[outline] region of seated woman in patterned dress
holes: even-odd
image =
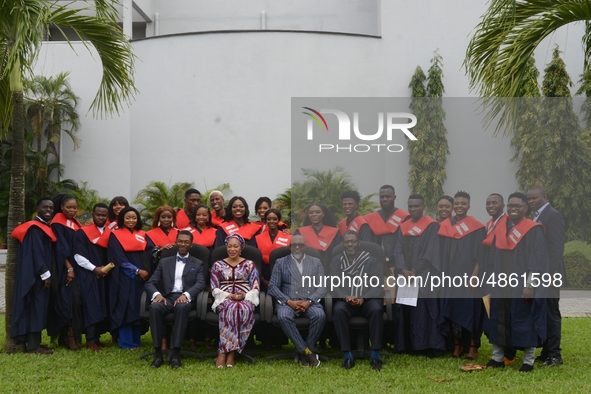
[[[228,257],[213,264],[210,274],[211,287],[214,300],[212,307],[213,311],[219,314],[219,325],[220,339],[216,367],[221,368],[234,366],[236,352],[242,352],[254,324],[254,310],[259,301],[259,274],[253,261],[244,259],[240,255],[245,245],[245,238],[235,233],[226,237],[225,242],[227,249]]]

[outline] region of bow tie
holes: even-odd
[[[179,262],[179,261],[183,263],[186,263],[188,256],[183,257],[177,256],[177,257],[176,261]]]

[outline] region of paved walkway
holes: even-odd
[[[563,290],[561,293],[560,308],[563,317],[591,317],[591,290]],[[0,313],[5,313],[5,274],[4,269],[0,269]]]

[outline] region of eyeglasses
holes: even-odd
[[[303,243],[292,243],[290,246],[294,248],[303,248],[307,245]]]
[[[350,240],[346,241],[343,241],[343,244],[354,244],[358,243],[358,240]]]
[[[509,210],[514,209],[520,209],[524,207],[526,205],[518,204],[508,204],[507,207]]]

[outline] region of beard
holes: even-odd
[[[301,260],[304,254],[303,252],[293,252],[292,255],[296,260]]]

